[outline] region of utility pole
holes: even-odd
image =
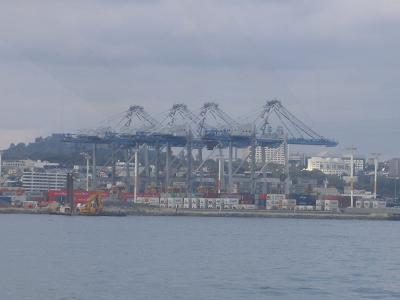
[[[358,149],[353,146],[346,149],[350,151],[351,151],[350,157],[351,171],[350,177],[351,189],[351,207],[354,207],[354,152]]]
[[[165,192],[167,193],[169,192],[170,182],[170,165],[171,151],[171,147],[169,143],[167,143],[166,148],[166,158],[165,175]]]
[[[250,168],[250,192],[253,196],[255,193],[255,183],[256,155],[256,134],[255,127],[254,125],[251,140],[250,153],[251,157]]]
[[[97,180],[96,159],[97,145],[95,144],[94,145],[93,143],[92,165],[92,188],[95,189],[97,188]]]
[[[225,175],[224,166],[225,160],[223,155],[222,148],[223,147],[219,146],[218,166],[218,192],[219,194],[225,190]]]
[[[135,153],[134,157],[135,161],[134,176],[134,203],[138,202],[137,201],[137,196],[139,180],[139,160],[138,158],[139,148],[138,146],[135,150]]]
[[[190,129],[187,137],[187,146],[186,144],[187,150],[187,169],[186,188],[186,192],[188,195],[192,193],[192,133]]]
[[[377,181],[378,165],[378,159],[380,155],[380,153],[372,153],[374,160],[374,200],[376,200],[377,196]]]
[[[284,144],[285,162],[285,194],[287,194],[287,196],[290,192],[290,180],[289,157],[289,146],[287,142],[287,136],[285,136]]]
[[[232,163],[233,157],[233,148],[232,141],[229,142],[228,157],[228,192],[231,193],[233,192],[233,167]]]
[[[2,176],[2,157],[3,151],[0,150],[0,179]]]
[[[87,153],[84,152],[80,154],[86,159],[86,191],[89,191],[89,179],[90,163],[90,155]]]
[[[144,155],[144,169],[145,173],[144,180],[144,191],[147,191],[147,188],[150,182],[150,173],[149,156],[149,146],[146,144],[143,145]]]
[[[130,171],[130,153],[129,148],[126,148],[125,151],[125,162],[126,178],[125,183],[126,181],[126,188],[127,192],[131,192]]]
[[[111,161],[112,165],[112,185],[115,186],[116,184],[116,170],[115,153],[115,145],[113,142],[111,146],[112,148],[112,163]]]
[[[160,146],[161,145],[157,144],[155,146],[155,184],[157,191],[158,191],[160,187],[159,184],[159,180],[160,162]]]

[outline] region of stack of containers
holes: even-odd
[[[212,209],[216,207],[216,198],[208,198],[207,201],[207,208]]]
[[[12,196],[6,196],[2,195],[1,197],[0,195],[0,207],[6,207],[11,206]]]
[[[325,200],[325,204],[324,202],[325,207],[325,211],[338,211],[339,209],[339,201],[337,200]]]
[[[160,208],[167,208],[168,206],[168,198],[160,197]]]
[[[239,199],[237,198],[223,198],[223,203],[224,209],[236,209],[238,207],[239,203]]]
[[[281,207],[281,203],[285,198],[285,194],[269,194],[267,195],[268,199],[266,201],[266,208],[267,210],[274,209],[280,209]]]
[[[368,200],[364,200],[363,203],[363,207],[366,208],[371,208],[372,205],[371,201]]]
[[[199,198],[199,203],[198,208],[201,209],[206,209],[207,207],[207,198]]]
[[[296,208],[296,199],[282,199],[281,202],[281,209],[287,209],[292,210]]]
[[[350,198],[350,197],[338,195],[322,195],[322,198],[320,199],[327,200],[337,200],[339,204],[339,208],[344,208],[349,207],[351,203]]]
[[[325,208],[325,200],[318,199],[317,198],[316,203],[315,209],[318,210],[324,210]]]
[[[245,193],[240,196],[239,204],[255,204],[254,201],[255,203],[254,195],[252,195],[248,193]]]
[[[257,206],[253,204],[239,204],[239,209],[250,210],[258,209],[257,208]]]
[[[176,208],[175,198],[170,197],[168,198],[167,199],[167,207],[170,208]]]
[[[315,195],[305,194],[292,194],[288,197],[291,199],[296,199],[296,205],[301,206],[315,206],[316,202],[316,197]]]
[[[372,203],[372,207],[375,208],[386,208],[386,201],[373,201]]]
[[[258,196],[259,202],[258,200],[258,205],[259,209],[266,209],[266,200],[268,199],[268,195],[266,194],[261,194]]]
[[[314,210],[314,206],[312,205],[297,205],[296,209],[297,208],[299,210],[306,210],[311,211],[309,210]]]
[[[198,209],[199,207],[199,198],[192,198],[191,201],[191,208],[194,209]]]
[[[223,207],[223,199],[219,198],[216,198],[215,201],[215,208],[218,209],[222,209]]]
[[[356,208],[363,208],[363,200],[356,200]]]
[[[184,198],[183,203],[183,208],[189,209],[192,208],[191,203],[192,203],[192,199],[190,198]]]

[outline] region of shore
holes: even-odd
[[[101,214],[103,216],[182,216],[205,217],[243,217],[272,218],[286,218],[309,219],[327,219],[348,220],[352,219],[365,220],[400,220],[400,209],[363,209],[349,208],[339,212],[320,211],[278,210],[237,210],[195,209],[181,209],[142,207],[132,207],[126,208],[110,207],[105,208]],[[51,212],[44,208],[38,209],[8,208],[0,208],[0,214],[59,214]]]

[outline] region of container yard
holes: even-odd
[[[27,161],[6,162],[4,170],[13,178],[20,174],[20,186],[4,188],[0,191],[0,207],[4,212],[11,209],[64,214],[80,214],[99,215],[109,210],[162,213],[214,214],[225,215],[231,213],[245,212],[249,215],[288,213],[292,217],[297,214],[322,216],[348,213],[348,208],[375,214],[380,211],[387,211],[392,214],[395,210],[387,209],[386,200],[378,197],[375,183],[374,193],[354,189],[355,178],[353,152],[350,156],[349,184],[341,191],[324,181],[303,177],[291,178],[290,168],[296,167],[301,172],[298,160],[293,163],[289,151],[289,145],[304,146],[308,145],[330,147],[336,146],[337,142],[318,134],[298,119],[284,107],[280,101],[270,100],[244,121],[230,116],[215,103],[205,103],[198,113],[194,113],[184,104],[175,104],[163,117],[155,118],[141,106],[133,105],[104,132],[96,130],[97,134],[57,134],[57,139],[63,143],[92,150],[80,153],[83,164],[63,169],[56,163]],[[100,166],[97,159],[100,152],[108,160]],[[375,180],[378,174],[375,159]],[[284,116],[287,123],[281,123]]]
[[[181,195],[165,193],[143,194],[136,195],[136,200],[132,193],[122,192],[118,194],[100,190],[96,191],[73,190],[73,205],[69,207],[67,201],[70,196],[67,189],[59,190],[51,190],[40,193],[30,193],[19,190],[0,190],[0,213],[33,213],[101,215],[119,216],[130,215],[168,215],[213,216],[236,217],[260,217],[345,219],[349,218],[364,219],[396,220],[400,214],[400,209],[386,208],[385,201],[365,201],[357,200],[357,207],[350,209],[345,206],[348,197],[336,197],[336,199],[315,199],[306,195],[264,194],[259,194],[250,200],[248,195],[235,194],[225,195],[220,195],[216,197],[201,197],[197,195],[189,197]],[[88,210],[94,197],[101,197],[101,210],[91,212]]]

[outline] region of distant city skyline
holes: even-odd
[[[173,103],[184,102],[196,111],[205,101],[214,101],[235,118],[263,105],[268,100],[277,98],[303,121],[322,135],[338,140],[340,144],[333,152],[344,152],[347,147],[355,145],[360,153],[368,155],[372,152],[382,152],[382,158],[400,156],[398,136],[399,87],[397,81],[399,71],[397,55],[400,49],[400,40],[397,28],[400,22],[400,3],[396,1],[374,1],[362,0],[325,2],[317,1],[187,1],[93,1],[68,3],[64,1],[30,1],[23,4],[13,0],[3,3],[0,13],[0,93],[3,114],[0,120],[0,149],[6,148],[12,143],[33,141],[35,137],[48,135],[57,132],[75,132],[80,129],[95,127],[102,121],[134,104],[143,105],[150,113],[157,114],[168,109]],[[308,147],[303,152],[311,152]]]

